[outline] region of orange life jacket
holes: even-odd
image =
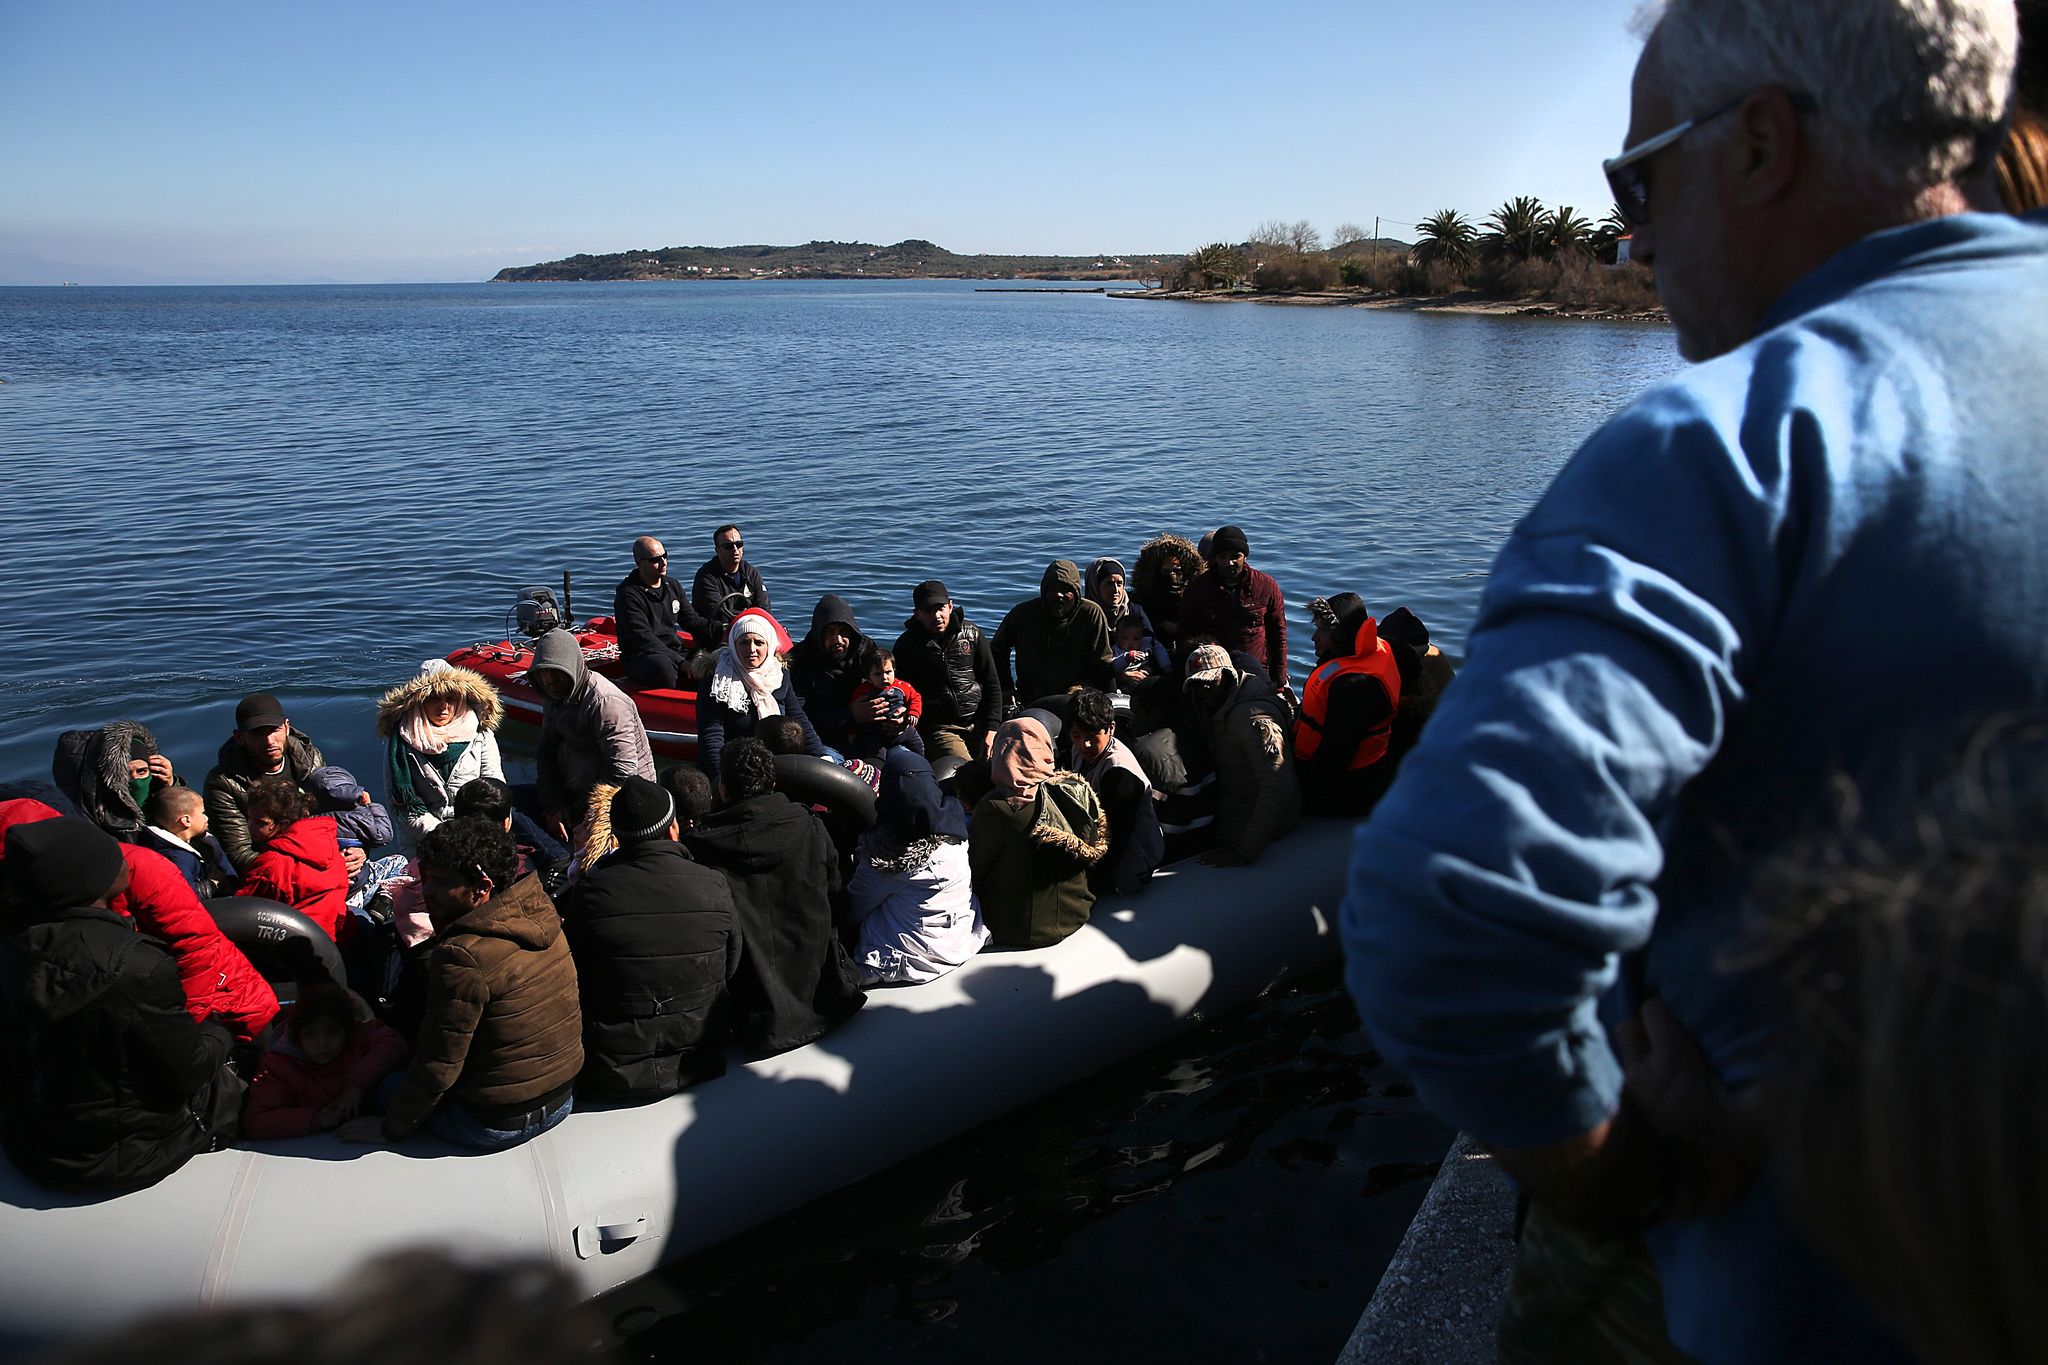
[[[1389,714],[1360,740],[1346,767],[1353,771],[1369,767],[1386,757],[1394,714],[1398,710],[1401,694],[1400,674],[1390,645],[1378,637],[1376,620],[1369,615],[1358,629],[1353,653],[1324,661],[1311,672],[1306,682],[1295,734],[1295,753],[1304,762],[1316,755],[1327,721],[1331,689],[1340,678],[1363,674],[1377,679],[1386,691]]]

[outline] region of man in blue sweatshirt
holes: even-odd
[[[1739,965],[1744,890],[1824,797],[1831,777],[1897,751],[1915,732],[2048,697],[2048,220],[1986,215],[2018,41],[2011,0],[1669,0],[1637,66],[1626,149],[1607,169],[1693,369],[1639,397],[1586,443],[1504,545],[1482,600],[1465,670],[1356,844],[1342,920],[1350,985],[1369,1030],[1436,1112],[1491,1145],[1543,1215],[1587,1228],[1647,1228],[1673,1342],[1703,1362],[1899,1358],[1903,1351],[1786,1220],[1770,1170],[1708,1212],[1670,1217],[1687,1194],[1658,1135],[1624,1090],[1609,1030],[1651,1011],[1691,1034],[1719,1082],[1738,1093],[1762,1077],[1777,1003],[1768,977]]]

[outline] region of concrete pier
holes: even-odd
[[[1513,1265],[1514,1192],[1494,1161],[1462,1134],[1454,1143],[1337,1365],[1489,1365],[1494,1359],[1493,1330]]]

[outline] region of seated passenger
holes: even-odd
[[[1181,536],[1168,533],[1156,537],[1142,547],[1135,566],[1131,587],[1132,601],[1143,611],[1153,637],[1175,658],[1183,657],[1188,648],[1179,642],[1180,613],[1185,590],[1203,568],[1203,559],[1194,543]]]
[[[788,659],[792,681],[809,721],[825,747],[850,754],[855,716],[850,703],[864,675],[864,659],[872,644],[858,629],[850,606],[839,596],[828,594],[820,598],[814,610],[810,632],[792,650]]]
[[[707,633],[699,640],[707,649],[724,643],[731,623],[748,610],[770,611],[772,604],[757,566],[744,560],[744,541],[739,527],[727,523],[713,533],[714,556],[699,567],[693,579],[691,596],[697,615],[707,623]]]
[[[1116,712],[1109,696],[1089,688],[1074,695],[1068,731],[1075,769],[1098,794],[1109,829],[1108,853],[1089,871],[1089,885],[1096,894],[1135,894],[1147,884],[1165,856],[1165,843],[1148,775],[1131,750],[1115,736]]]
[[[496,688],[479,674],[434,660],[419,675],[385,693],[378,703],[376,729],[385,746],[384,777],[390,813],[400,822],[400,840],[407,849],[415,846],[419,837],[453,814],[454,796],[470,781],[480,776],[503,780],[504,770],[495,733],[504,712]]]
[[[1189,657],[1184,688],[1192,708],[1207,727],[1216,773],[1216,814],[1211,828],[1219,843],[1200,856],[1204,862],[1219,867],[1253,863],[1271,841],[1290,831],[1301,817],[1301,797],[1289,751],[1286,710],[1266,680],[1237,670],[1222,645],[1200,645]]]
[[[226,1063],[236,1038],[219,1019],[196,1020],[188,1013],[177,964],[165,948],[110,908],[111,899],[126,888],[131,874],[120,844],[82,818],[63,817],[15,824],[5,833],[5,938],[0,940],[0,1133],[15,1167],[38,1185],[67,1190],[114,1190],[153,1185],[192,1157],[233,1137],[244,1086]]]
[[[1427,627],[1409,608],[1401,607],[1389,613],[1379,624],[1380,637],[1392,646],[1401,669],[1402,694],[1390,739],[1389,761],[1396,763],[1412,749],[1456,672],[1440,648],[1432,643]]]
[[[614,598],[615,626],[626,680],[637,687],[676,688],[689,686],[688,663],[689,649],[678,632],[687,633],[698,648],[710,648],[715,642],[715,630],[695,609],[680,583],[668,575],[668,561],[663,543],[651,536],[641,536],[631,547],[636,568],[619,583]]]
[[[1260,661],[1267,679],[1279,690],[1288,685],[1285,602],[1281,589],[1273,578],[1249,565],[1246,533],[1236,526],[1224,526],[1213,534],[1207,554],[1208,566],[1187,586],[1181,606],[1180,629],[1183,637],[1204,634],[1214,637],[1228,652],[1249,654]]]
[[[73,800],[82,816],[123,842],[138,839],[144,822],[142,807],[153,793],[170,788],[177,780],[170,760],[161,753],[150,730],[138,721],[122,720],[96,730],[67,731],[58,737],[51,772],[58,786]]]
[[[721,775],[723,749],[734,739],[754,735],[759,722],[778,716],[788,716],[803,728],[806,754],[823,757],[826,753],[797,696],[783,658],[791,645],[776,619],[764,612],[748,611],[733,621],[726,644],[719,650],[713,674],[697,700],[699,766],[714,779]]]
[[[973,884],[994,942],[1008,947],[1035,948],[1061,941],[1088,921],[1094,899],[1086,874],[1107,852],[1110,835],[1094,790],[1077,774],[1055,770],[1052,739],[1040,721],[1026,717],[1009,721],[998,731],[990,761],[991,791],[976,803],[969,834]]]
[[[913,685],[897,676],[895,655],[890,650],[871,647],[867,655],[865,677],[852,695],[852,707],[855,715],[853,748],[848,753],[867,762],[880,762],[888,750],[898,746],[922,756],[925,750],[918,729],[923,707],[922,699]]]
[[[328,1130],[373,1109],[379,1084],[405,1064],[411,1049],[396,1031],[373,1017],[358,997],[337,984],[320,984],[307,990],[284,1017],[284,1035],[267,1052],[250,1085],[244,1108],[242,1136],[253,1141],[292,1138]]]
[[[208,773],[204,786],[209,826],[238,873],[245,871],[257,854],[242,805],[252,785],[264,776],[282,777],[297,785],[325,762],[321,752],[309,737],[293,729],[276,697],[262,693],[245,696],[236,708],[236,731],[218,750],[216,766]]]
[[[350,848],[360,848],[370,855],[364,864],[352,872],[347,902],[349,911],[359,914],[405,869],[406,857],[398,854],[375,856],[372,850],[389,844],[394,836],[393,820],[382,805],[372,801],[367,791],[346,769],[330,765],[314,770],[302,786],[313,802],[313,813],[335,819],[337,840],[345,855]]]
[[[988,638],[952,599],[943,582],[927,579],[913,589],[913,612],[894,645],[900,676],[917,688],[925,704],[919,731],[929,755],[985,758],[1002,717],[1003,694]]]
[[[723,1073],[733,1026],[728,988],[739,967],[742,944],[731,890],[723,874],[696,863],[677,840],[682,825],[674,795],[658,784],[631,777],[610,800],[609,817],[618,848],[588,869],[562,900],[562,920],[576,966],[581,1001],[584,1061],[577,1089],[586,1100],[628,1103],[656,1099]]]
[[[1147,682],[1168,677],[1173,667],[1163,647],[1152,636],[1143,618],[1133,614],[1117,619],[1112,636],[1113,653],[1112,675],[1119,690],[1131,692]]]
[[[725,748],[719,789],[727,806],[707,816],[691,834],[686,847],[698,861],[723,873],[730,887],[744,945],[742,964],[732,987],[739,1040],[762,1052],[781,1052],[811,1042],[854,1013],[866,1002],[847,954],[832,926],[831,896],[838,883],[837,854],[825,828],[810,811],[777,791],[774,758],[759,740],[743,737]]]
[[[1314,814],[1353,817],[1368,814],[1392,780],[1397,762],[1390,756],[1390,739],[1404,694],[1401,649],[1380,638],[1378,624],[1358,595],[1347,592],[1309,603],[1317,663],[1305,683],[1293,737],[1296,764],[1307,809]]]
[[[807,754],[808,743],[802,725],[790,716],[777,716],[761,722],[754,733],[775,756]]]
[[[567,845],[593,787],[601,781],[616,785],[630,775],[654,779],[654,762],[646,731],[634,703],[610,680],[588,669],[576,635],[556,628],[536,641],[529,677],[545,698],[537,754],[537,780],[544,833]]]
[[[421,889],[435,929],[427,970],[427,1000],[413,1058],[383,1118],[355,1118],[337,1129],[338,1138],[364,1142],[398,1142],[425,1128],[451,1144],[491,1152],[517,1145],[555,1126],[570,1113],[582,1054],[576,971],[554,907],[536,876],[518,876],[518,853],[508,830],[476,816],[452,818],[423,837],[418,850]]]
[[[684,838],[716,807],[715,793],[710,780],[699,768],[691,765],[676,765],[663,774],[661,783],[676,800],[679,827],[678,838]]]
[[[1107,687],[1110,675],[1110,644],[1108,624],[1100,607],[1082,596],[1081,572],[1070,560],[1056,560],[1048,565],[1042,577],[1039,595],[1014,606],[999,626],[992,643],[993,658],[1004,689],[1006,714],[1032,705],[1040,699],[1065,692],[1076,685]]]
[[[274,899],[300,912],[339,943],[353,933],[347,901],[350,883],[332,817],[313,815],[311,799],[297,786],[284,777],[259,778],[244,800],[248,828],[259,852],[244,872],[237,896]]]
[[[165,786],[153,792],[144,804],[144,824],[134,843],[166,857],[201,899],[230,893],[238,879],[218,843],[210,837],[202,794],[184,786]]]
[[[958,803],[944,795],[924,757],[900,747],[889,750],[883,765],[876,826],[861,837],[848,893],[858,938],[853,951],[862,986],[929,981],[947,973],[977,954],[989,938],[972,885],[966,817]]]

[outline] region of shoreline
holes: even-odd
[[[1413,295],[1340,290],[1263,293],[1244,289],[1194,291],[1147,290],[1110,291],[1108,297],[1117,299],[1200,303],[1249,303],[1303,307],[1353,307],[1387,311],[1502,317],[1545,317],[1581,320],[1644,323],[1668,323],[1668,315],[1661,309],[1623,312],[1536,299],[1507,299],[1471,291],[1442,295]]]

